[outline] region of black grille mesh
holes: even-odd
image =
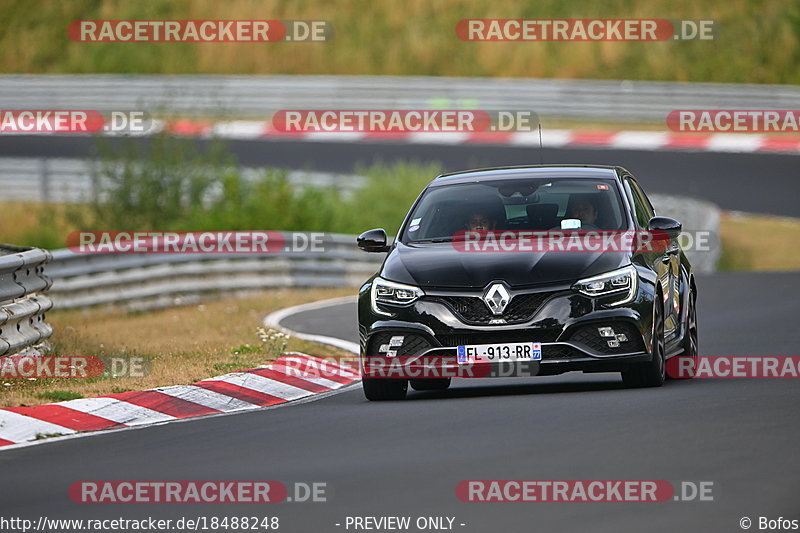
[[[542,346],[542,360],[555,359],[575,359],[588,357],[586,354],[577,349],[570,346],[562,345],[552,345],[548,346]]]
[[[493,319],[503,319],[507,324],[522,323],[531,319],[545,301],[557,292],[541,292],[537,293],[520,294],[513,296],[507,307],[501,315],[493,315],[482,299],[478,297],[448,296],[431,297],[432,300],[443,303],[453,310],[463,322],[471,324],[488,324]]]

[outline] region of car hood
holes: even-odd
[[[502,280],[513,287],[518,287],[572,281],[613,270],[630,263],[630,254],[618,252],[469,252],[458,251],[449,243],[408,245],[398,242],[389,254],[382,269],[382,277],[392,281],[424,287],[463,288],[482,288],[494,281]]]

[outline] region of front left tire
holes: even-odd
[[[661,296],[657,292],[653,307],[652,354],[651,361],[635,365],[626,370],[621,372],[623,383],[628,387],[634,388],[651,387],[659,387],[663,385],[666,377],[665,339],[664,334],[664,321]]]
[[[689,357],[692,361],[692,371],[690,377],[694,377],[696,371],[699,363],[698,332],[696,304],[696,295],[692,291],[689,296],[688,304],[686,330],[683,341],[683,357]]]
[[[407,394],[408,380],[406,379],[362,378],[362,387],[366,398],[371,401],[389,401],[404,400]]]

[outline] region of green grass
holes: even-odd
[[[66,435],[63,433],[53,432],[55,433],[37,433],[34,440],[41,440],[58,437]]]
[[[67,401],[71,400],[80,399],[84,397],[77,392],[61,390],[54,390],[52,391],[48,391],[37,395],[39,398],[50,401],[55,402]]]
[[[54,73],[155,73],[431,75],[450,76],[535,77],[774,83],[800,83],[800,3],[789,0],[652,0],[648,2],[633,0],[495,0],[488,2],[469,0],[382,2],[359,0],[290,2],[275,0],[150,0],[142,3],[119,0],[68,0],[61,2],[33,2],[0,0],[3,23],[0,27],[0,63],[3,72]],[[79,43],[67,39],[68,22],[79,19],[298,19],[330,21],[335,31],[332,41],[320,43]],[[661,18],[714,19],[720,29],[714,42],[463,42],[456,36],[455,25],[462,18]]]

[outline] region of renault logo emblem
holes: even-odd
[[[501,283],[493,283],[483,295],[483,300],[491,312],[495,315],[501,315],[504,311],[510,300],[510,295],[505,286]]]

